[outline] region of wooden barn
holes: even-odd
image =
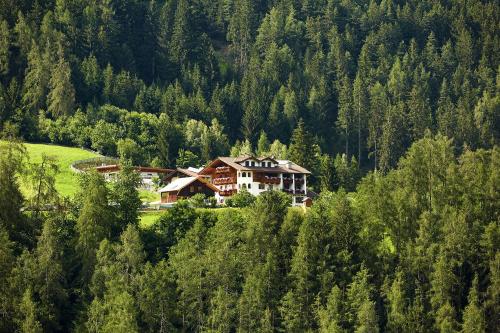
[[[172,203],[177,201],[177,200],[189,198],[196,194],[200,193],[204,194],[208,197],[215,196],[215,193],[219,191],[215,186],[205,181],[203,177],[185,177],[183,178],[178,178],[174,180],[166,186],[159,190],[161,197],[161,203]]]

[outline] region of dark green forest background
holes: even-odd
[[[179,0],[157,1],[121,0],[0,0],[0,130],[5,140],[0,141],[0,332],[441,332],[497,332],[500,325],[500,99],[500,5],[495,1],[232,0]],[[322,192],[309,211],[288,208],[289,199],[284,193],[266,192],[245,209],[194,209],[193,203],[181,202],[149,228],[138,226],[139,199],[132,164],[168,167],[202,165],[217,155],[253,153],[289,158],[312,171],[311,188]],[[80,192],[72,198],[61,197],[55,189],[56,162],[48,155],[39,163],[28,163],[25,149],[19,140],[80,146],[123,158],[124,167],[116,183],[108,184],[97,174],[83,175]],[[32,191],[23,197],[19,183],[27,184]]]
[[[128,154],[138,164],[168,167],[203,164],[218,155],[251,151],[292,158],[319,176],[332,167],[336,154],[345,154],[344,164],[356,163],[365,169],[390,170],[413,142],[423,136],[426,129],[451,137],[458,153],[465,146],[474,148],[491,148],[500,139],[498,76],[500,62],[499,5],[494,1],[424,1],[172,0],[167,1],[103,0],[17,1],[1,0],[0,8],[0,125],[30,141],[43,141],[91,148],[108,155]],[[301,125],[303,120],[302,134],[293,139],[292,132]],[[326,180],[324,188],[336,188],[333,180]],[[297,143],[287,154],[286,146]]]

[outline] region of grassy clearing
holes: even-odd
[[[59,167],[59,173],[56,177],[56,188],[61,195],[66,196],[73,196],[78,190],[78,174],[74,172],[70,169],[70,165],[76,161],[102,156],[98,154],[78,148],[44,144],[25,143],[30,163],[37,163],[41,162],[42,156],[44,154],[51,156],[55,158]],[[160,197],[158,193],[144,190],[140,190],[139,194],[142,201],[151,202],[160,200]],[[28,191],[26,184],[21,184],[22,190],[26,195]]]
[[[139,190],[139,194],[141,201],[146,202],[155,202],[160,200],[160,194],[157,192],[153,192],[145,190]]]
[[[52,156],[55,158],[59,167],[59,173],[56,178],[56,188],[61,195],[66,196],[72,196],[78,191],[78,174],[74,173],[70,168],[70,165],[74,162],[78,160],[86,159],[100,156],[101,155],[78,148],[60,146],[54,145],[25,143],[30,162],[31,163],[37,163],[41,162],[42,156],[44,154]],[[26,186],[22,188],[26,191]]]
[[[140,214],[139,219],[139,226],[143,228],[147,228],[151,226],[156,223],[157,219],[165,212],[163,211],[152,211],[148,212],[144,212]]]

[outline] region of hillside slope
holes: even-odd
[[[101,156],[98,154],[82,149],[55,145],[27,143],[25,144],[29,158],[30,163],[38,163],[42,160],[42,155],[45,154],[52,156],[56,159],[59,167],[59,173],[56,178],[56,188],[61,195],[66,196],[71,196],[76,193],[78,186],[78,175],[69,168],[71,164],[76,161]]]

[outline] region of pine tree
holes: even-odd
[[[433,122],[429,97],[429,83],[428,85],[429,75],[422,66],[419,71],[415,74],[414,84],[410,94],[410,99],[408,103],[409,115],[411,126],[411,131],[413,140],[416,140],[420,138],[424,135],[426,129],[432,129]]]
[[[120,233],[128,224],[137,225],[138,221],[138,211],[142,204],[137,189],[141,182],[140,176],[135,170],[130,161],[122,159],[120,165],[121,168],[117,178],[113,185],[111,196],[113,200],[117,205],[116,209],[117,215],[117,219],[119,222],[120,226],[116,233]]]
[[[163,333],[170,332],[173,328],[173,322],[175,317],[176,303],[175,283],[172,270],[165,261],[161,261],[154,266],[147,262],[144,268],[144,272],[141,276],[139,281],[140,289],[138,295],[138,306],[142,313],[142,317],[150,330],[151,331]]]
[[[367,95],[367,90],[363,79],[360,73],[358,72],[355,79],[353,86],[353,105],[355,110],[357,137],[357,144],[358,162],[360,166],[362,163],[362,151],[365,145],[364,142],[365,138],[364,138],[366,130],[366,115],[369,110],[369,99]]]
[[[332,289],[327,301],[326,307],[320,309],[318,315],[319,316],[320,332],[325,333],[341,333],[347,331],[343,328],[344,316],[344,308],[342,291],[335,285]]]
[[[50,91],[47,97],[48,108],[47,109],[52,115],[55,118],[68,116],[73,113],[75,101],[75,91],[72,83],[71,82],[71,70],[64,57],[62,46],[60,44],[58,54],[59,61],[55,66],[50,79]]]
[[[383,123],[384,115],[388,106],[387,94],[384,87],[378,81],[370,90],[370,116],[368,124],[369,133],[368,140],[369,147],[374,149],[373,153],[374,159],[374,169],[377,170],[378,166],[379,151],[380,143],[380,139],[382,132],[382,127]]]
[[[256,152],[258,156],[263,156],[269,153],[270,148],[270,144],[267,137],[266,133],[263,131],[262,130],[259,139],[257,143],[257,150]]]
[[[20,186],[18,180],[18,175],[23,172],[23,165],[26,152],[24,146],[14,141],[0,141],[0,224],[8,233],[10,239],[14,241],[22,241],[23,243],[27,241],[26,237],[25,220],[21,212],[21,209],[24,203],[24,199],[20,190]]]
[[[248,58],[253,37],[251,32],[254,31],[254,13],[253,2],[249,0],[235,0],[233,5],[234,11],[230,17],[231,17],[228,28],[227,39],[232,42],[232,48],[237,56],[237,64],[241,69],[245,69],[248,62]]]
[[[11,40],[9,28],[8,23],[3,19],[0,23],[0,75],[5,75],[9,72],[10,50]]]
[[[354,120],[354,114],[352,96],[352,85],[349,78],[345,75],[340,79],[339,86],[339,108],[338,121],[340,128],[344,129],[345,151],[345,155],[349,158],[349,147],[351,132],[353,126]]]
[[[355,332],[358,333],[379,333],[378,321],[375,309],[375,304],[369,300],[365,300],[361,305],[358,312],[357,317],[357,322]]]
[[[315,158],[312,147],[314,143],[313,139],[305,127],[304,121],[300,119],[297,125],[292,134],[289,147],[288,154],[289,159],[298,164],[312,170],[316,164]]]
[[[44,330],[55,330],[59,329],[62,322],[62,315],[68,296],[66,288],[66,277],[62,263],[63,259],[63,250],[61,247],[60,235],[57,234],[59,230],[58,222],[58,218],[50,218],[44,222],[43,229],[36,248],[37,276],[37,293],[40,300],[38,306],[38,310],[40,314],[40,320],[43,324]]]
[[[387,327],[388,331],[393,332],[404,332],[407,324],[406,311],[406,296],[404,292],[404,283],[402,271],[398,271],[389,291],[388,297],[390,309],[388,315],[388,320]]]
[[[113,238],[112,230],[114,225],[113,216],[108,205],[108,191],[103,177],[99,174],[95,173],[91,173],[86,180],[88,182],[82,190],[82,197],[83,205],[77,221],[76,228],[78,232],[77,249],[82,261],[82,270],[81,274],[84,281],[89,281],[92,275],[96,258],[95,254],[101,241],[106,238],[111,239]]]
[[[50,70],[46,58],[39,48],[35,41],[32,41],[31,47],[28,56],[28,66],[26,72],[23,89],[22,101],[24,106],[31,111],[38,112],[45,104],[45,99],[48,90],[50,77]]]
[[[42,159],[40,164],[31,164],[29,171],[29,178],[31,182],[31,192],[34,195],[30,198],[31,206],[35,213],[35,217],[37,217],[42,207],[47,204],[57,205],[59,201],[57,191],[55,187],[55,178],[59,171],[58,166],[54,157],[42,154]]]
[[[24,293],[21,302],[19,306],[21,314],[23,319],[19,326],[22,333],[39,333],[43,332],[41,325],[37,318],[38,316],[36,309],[36,305],[33,300],[32,292],[28,287]]]
[[[468,304],[464,310],[463,317],[463,322],[462,331],[463,333],[484,332],[486,329],[485,320],[484,316],[483,311],[479,303],[478,294],[478,279],[477,274],[473,280],[470,290],[468,298]]]

